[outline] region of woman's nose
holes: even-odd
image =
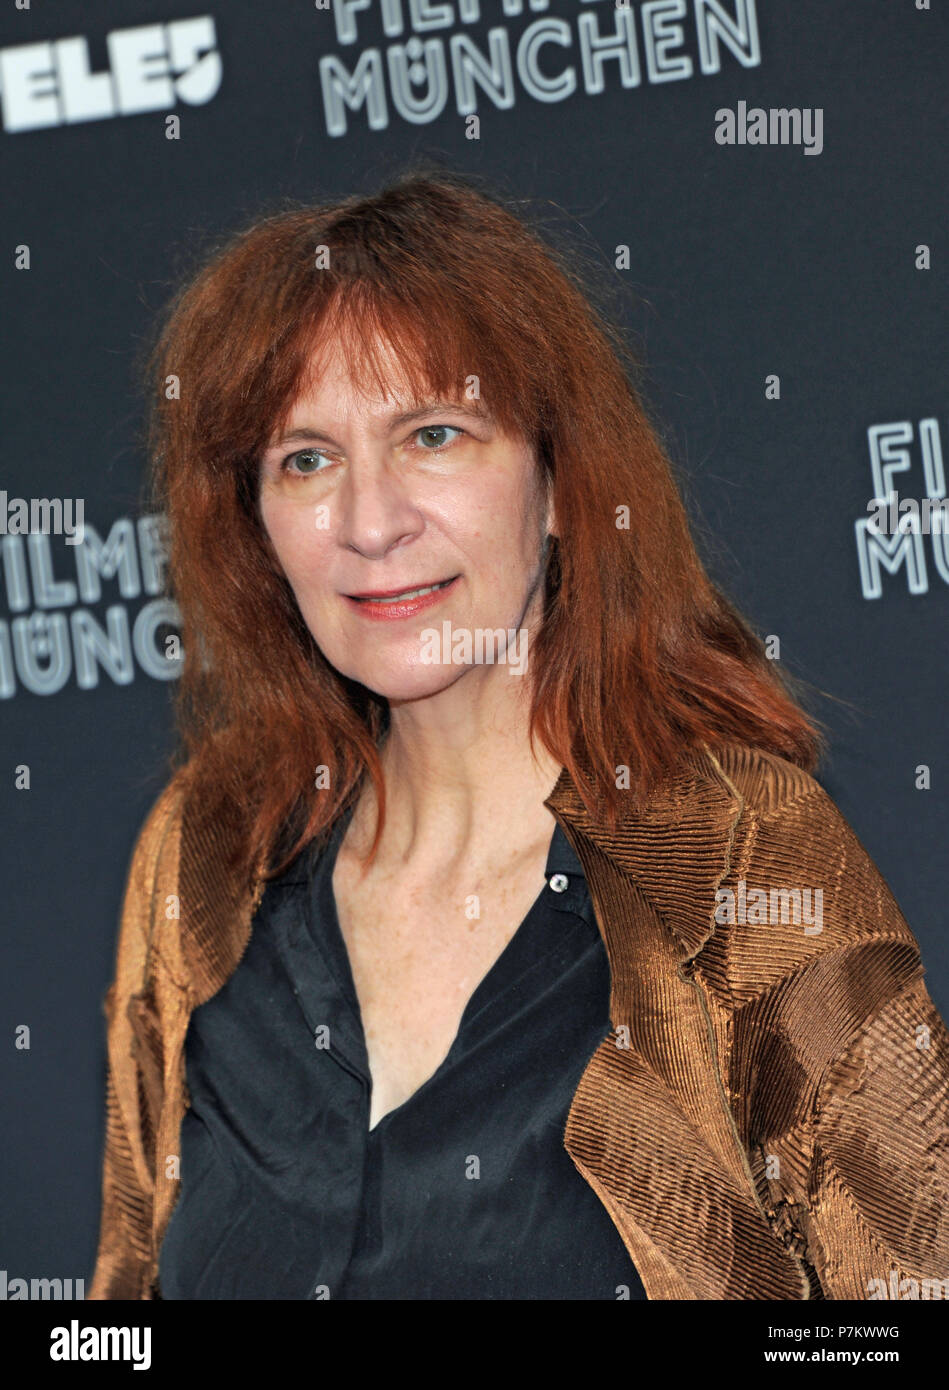
[[[339,538],[341,544],[352,546],[367,555],[383,555],[398,540],[417,527],[417,511],[405,483],[384,460],[357,457],[353,459],[337,494]]]

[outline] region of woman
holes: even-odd
[[[140,834],[129,874],[114,981],[108,995],[109,1073],[102,1229],[91,1298],[873,1298],[915,1286],[944,1294],[949,1265],[946,1031],[926,992],[917,944],[874,865],[812,774],[822,740],[750,630],[702,570],[665,454],[632,386],[633,365],[567,262],[499,202],[458,177],[413,173],[372,197],[265,218],[217,252],[175,302],[154,355],[153,459],[172,534],[170,569],[188,655],[179,686],[183,758]]]

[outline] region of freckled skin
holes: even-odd
[[[532,638],[541,619],[543,542],[554,529],[554,510],[531,448],[485,421],[441,407],[414,421],[394,425],[392,416],[416,407],[391,356],[390,399],[357,393],[339,356],[331,354],[315,386],[299,397],[284,430],[320,432],[269,447],[261,460],[260,510],[274,554],[291,584],[303,618],[325,657],[336,669],[388,699],[393,723],[383,755],[388,812],[377,860],[364,877],[360,865],[375,826],[372,788],[364,792],[340,848],[332,881],[360,1006],[372,1077],[370,1127],[412,1095],[445,1059],[471,994],[504,949],[541,890],[554,818],[543,803],[560,767],[545,751],[530,765],[524,747],[526,683],[499,662],[469,666],[421,661],[424,628],[527,630]],[[342,595],[425,585],[457,575],[460,582],[432,608],[396,622],[367,621]],[[478,896],[479,916],[465,913],[472,894]],[[477,773],[480,751],[492,771]]]
[[[447,1055],[469,998],[506,946],[545,884],[544,868],[554,821],[544,807],[549,823],[539,844],[515,863],[500,866],[494,882],[477,891],[462,881],[452,893],[442,886],[421,885],[411,888],[392,879],[360,885],[357,868],[341,854],[334,869],[333,883],[341,929],[346,942],[361,1011],[373,1081],[370,1127],[407,1098],[435,1071]],[[472,923],[465,915],[466,898],[479,891],[481,917]]]

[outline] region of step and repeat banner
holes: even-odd
[[[940,526],[949,440],[949,211],[945,127],[949,18],[936,0],[340,0],[193,0],[4,0],[0,22],[0,95],[3,426],[0,462],[0,804],[2,816],[2,1114],[0,1298],[14,1297],[15,1279],[89,1280],[99,1220],[105,1050],[102,999],[112,974],[119,906],[131,848],[145,814],[165,782],[177,664],[165,656],[178,613],[166,590],[167,527],[146,501],[142,363],[159,312],[207,245],[288,199],[322,201],[373,191],[421,156],[489,181],[500,196],[527,199],[555,238],[561,230],[615,287],[616,314],[646,363],[645,393],[679,470],[705,563],[791,673],[807,683],[832,745],[819,776],[881,869],[921,944],[933,1000],[949,1015],[948,733],[949,535]]]

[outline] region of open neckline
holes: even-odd
[[[515,930],[474,988],[459,1019],[458,1026],[444,1057],[432,1073],[402,1102],[384,1113],[374,1125],[368,1126],[368,1116],[371,1111],[373,1081],[365,1039],[365,1028],[348,950],[341,928],[332,880],[339,849],[352,813],[351,807],[338,821],[314,868],[306,898],[306,916],[309,933],[334,977],[346,1002],[355,1030],[359,1056],[355,1057],[336,1040],[336,1054],[366,1083],[367,1121],[365,1133],[370,1140],[414,1104],[423,1092],[438,1081],[454,1062],[460,1039],[488,1004],[504,997],[521,983],[532,969],[539,968],[547,951],[534,952],[497,993],[497,976],[505,974],[520,955],[524,940],[544,906],[545,897],[550,891],[549,882],[556,838],[560,827],[555,820],[547,848],[543,884]],[[553,949],[558,939],[551,937],[547,949]],[[322,925],[325,936],[321,936],[317,922]]]

